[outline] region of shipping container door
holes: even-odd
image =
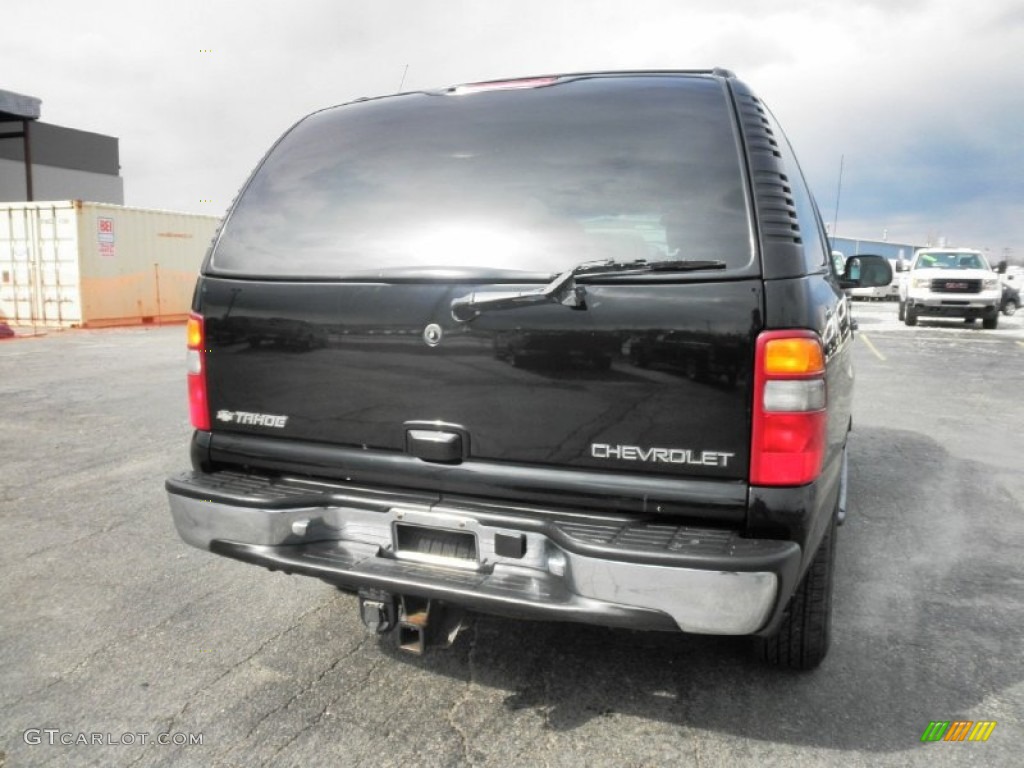
[[[64,326],[80,323],[81,313],[79,304],[77,232],[74,208],[51,206],[36,209],[35,266],[37,271],[40,296],[40,318],[42,323],[49,326]]]
[[[32,324],[34,306],[33,277],[29,255],[30,251],[30,228],[28,224],[27,211],[21,207],[8,207],[3,210],[4,215],[0,219],[0,316],[0,322],[16,325]]]
[[[66,326],[78,323],[81,317],[78,285],[77,236],[73,208],[62,205],[5,207],[0,218],[0,311],[5,322],[14,325]]]

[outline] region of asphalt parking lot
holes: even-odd
[[[663,635],[478,617],[451,650],[419,658],[400,654],[362,629],[353,600],[314,580],[273,574],[186,547],[173,530],[163,490],[164,475],[186,467],[189,429],[185,399],[183,330],[179,327],[66,332],[0,343],[0,722],[0,766],[44,765],[633,766],[789,766],[1018,765],[1024,707],[1024,461],[1024,317],[1003,318],[994,332],[952,321],[923,321],[913,329],[896,322],[896,304],[858,302],[857,389],[850,473],[851,515],[839,532],[834,646],[818,672],[795,674],[763,669],[748,657],[745,640]],[[997,721],[986,743],[921,743],[921,734],[932,720]]]

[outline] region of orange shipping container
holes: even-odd
[[[218,217],[77,201],[0,203],[0,323],[16,326],[69,327],[182,321],[188,313],[196,277],[220,221]]]

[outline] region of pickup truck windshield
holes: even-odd
[[[698,76],[655,76],[613,78],[567,78],[543,87],[463,94],[456,92],[416,93],[349,104],[313,114],[295,126],[266,157],[229,216],[208,270],[224,275],[368,279],[401,275],[543,281],[586,260],[713,260],[735,270],[747,266],[753,257],[749,207],[731,108],[721,84]]]
[[[914,270],[931,269],[977,269],[988,270],[989,266],[979,254],[968,254],[953,252],[929,252],[920,254],[914,266]]]

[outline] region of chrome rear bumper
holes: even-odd
[[[518,617],[573,621],[613,626],[732,635],[752,634],[770,624],[784,606],[796,582],[801,550],[792,542],[745,539],[730,531],[682,526],[668,521],[601,514],[595,515],[402,495],[288,478],[273,479],[229,473],[185,473],[166,481],[172,515],[181,538],[196,547],[275,570],[314,576],[350,590],[370,589],[442,599],[478,611]],[[399,548],[396,526],[413,526],[474,541],[472,557],[455,557]]]

